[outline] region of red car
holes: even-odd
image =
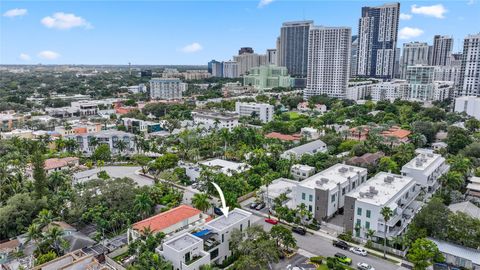
[[[278,220],[273,219],[271,218],[267,218],[266,217],[265,222],[275,225],[278,224]]]

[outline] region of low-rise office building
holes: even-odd
[[[296,205],[305,204],[310,212],[312,212],[314,218],[319,221],[331,218],[340,209],[344,207],[345,199],[346,194],[356,189],[367,180],[367,169],[343,164],[336,164],[304,180],[296,187],[295,198]]]
[[[426,192],[433,193],[440,186],[439,179],[441,176],[448,172],[450,166],[447,163],[445,158],[438,154],[434,154],[432,150],[424,149],[420,149],[416,151],[418,155],[413,159],[407,163],[402,167],[401,174],[407,176],[411,177],[420,185],[425,188]]]
[[[366,239],[366,235],[369,229],[375,231],[375,237],[383,238],[385,230],[385,222],[381,213],[383,207],[389,207],[393,214],[388,221],[386,234],[388,238],[397,236],[404,232],[410,222],[421,207],[422,203],[415,200],[420,192],[421,188],[412,177],[393,174],[392,173],[380,172],[359,187],[355,190],[347,194],[345,198],[344,215],[344,226],[346,231],[353,232],[355,236]]]
[[[151,99],[166,99],[164,100],[181,99],[182,97],[182,93],[185,89],[185,86],[180,79],[176,78],[155,78],[150,80],[150,95]]]
[[[273,120],[274,110],[274,106],[264,103],[260,103],[248,102],[250,103],[242,102],[236,102],[235,105],[236,111],[240,116],[255,117],[257,118],[264,123],[265,123],[269,122]]]

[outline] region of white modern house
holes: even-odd
[[[272,105],[264,103],[260,103],[248,102],[250,103],[242,102],[237,102],[235,103],[236,113],[237,113],[241,116],[246,116],[248,117],[253,116],[258,117],[258,119],[264,123],[265,123],[269,122],[273,120],[274,108]]]
[[[295,164],[291,167],[290,172],[292,176],[295,180],[303,180],[311,176],[315,173],[315,167],[310,166],[306,165],[299,164]]]
[[[185,163],[181,161],[179,162],[179,166],[185,168],[187,176],[194,182],[200,176],[202,169],[202,167],[206,167],[210,168],[213,172],[218,173],[222,173],[228,176],[231,176],[236,173],[241,173],[245,171],[250,169],[249,165],[245,163],[236,162],[215,158],[217,159],[211,159],[199,162],[196,164],[189,163]]]
[[[347,193],[356,189],[367,180],[367,169],[359,167],[342,164],[336,164],[300,182],[296,188],[295,193],[295,201],[297,206],[303,203],[318,221],[330,218],[340,209],[344,207],[345,197]]]
[[[89,155],[94,151],[97,145],[105,144],[109,146],[111,152],[115,154],[121,153],[122,151],[119,146],[119,141],[123,141],[125,145],[125,149],[123,149],[123,153],[127,154],[131,154],[136,152],[135,141],[135,135],[130,133],[114,130],[104,130],[94,133],[84,134],[80,134],[65,136],[69,138],[75,139],[79,146],[79,150],[83,152],[84,154]]]
[[[359,187],[355,190],[347,194],[345,198],[344,217],[344,224],[345,230],[353,232],[356,237],[365,238],[369,229],[375,231],[375,237],[383,238],[385,230],[385,222],[381,213],[382,207],[389,207],[393,213],[392,217],[387,221],[387,236],[388,238],[397,236],[404,232],[406,228],[421,207],[422,203],[415,200],[420,193],[421,187],[412,177],[383,172],[380,172]]]
[[[239,116],[237,113],[229,112],[221,112],[202,110],[196,110],[192,111],[192,115],[194,124],[199,124],[203,125],[208,129],[220,129],[225,128],[231,131],[231,130],[239,125]]]
[[[324,153],[328,151],[327,146],[323,141],[319,140],[315,140],[315,141],[310,142],[290,149],[282,153],[281,157],[285,159],[289,159],[292,158],[297,159],[301,158],[304,154],[308,154],[313,155],[317,153],[322,152]]]
[[[426,192],[433,193],[440,186],[439,179],[443,174],[447,173],[450,167],[447,163],[444,157],[438,154],[434,154],[432,150],[424,149],[417,149],[417,156],[402,167],[401,174],[407,176],[411,177],[420,185],[425,188]]]
[[[223,215],[206,223],[201,230],[195,233],[185,233],[177,237],[167,240],[155,250],[167,260],[171,262],[176,270],[198,270],[202,265],[209,264],[220,264],[233,254],[230,249],[230,237],[233,230],[237,229],[244,232],[251,224],[251,213],[241,209],[235,208],[229,213],[228,218]]]
[[[200,238],[189,233],[185,233],[163,243],[162,248],[159,252],[165,259],[172,263],[173,269],[184,270],[199,270],[201,266],[210,264],[210,253],[203,250],[203,240]]]

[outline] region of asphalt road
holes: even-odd
[[[336,253],[341,253],[347,256],[352,259],[352,267],[356,268],[356,264],[360,262],[364,262],[372,266],[377,270],[407,270],[407,269],[394,264],[372,255],[368,255],[364,257],[342,249],[334,247],[331,240],[324,238],[320,236],[307,233],[308,234],[304,236],[294,233],[294,237],[296,238],[298,247],[316,255],[320,255],[325,257],[332,256]],[[255,216],[255,223],[263,226],[265,230],[269,231],[273,225],[264,222],[264,219],[257,216]]]

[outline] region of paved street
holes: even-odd
[[[366,257],[360,256],[344,250],[334,247],[331,240],[320,236],[311,234],[309,233],[304,236],[294,233],[294,237],[296,238],[298,247],[311,253],[327,257],[328,256],[334,256],[335,253],[339,252],[344,254],[352,259],[352,266],[356,266],[355,265],[360,262],[364,262],[371,265],[377,270],[406,270],[406,268],[401,267],[377,257],[370,255]],[[263,226],[265,230],[269,231],[273,225],[264,222],[264,218],[260,218],[259,216],[253,216],[254,223],[255,223]]]

